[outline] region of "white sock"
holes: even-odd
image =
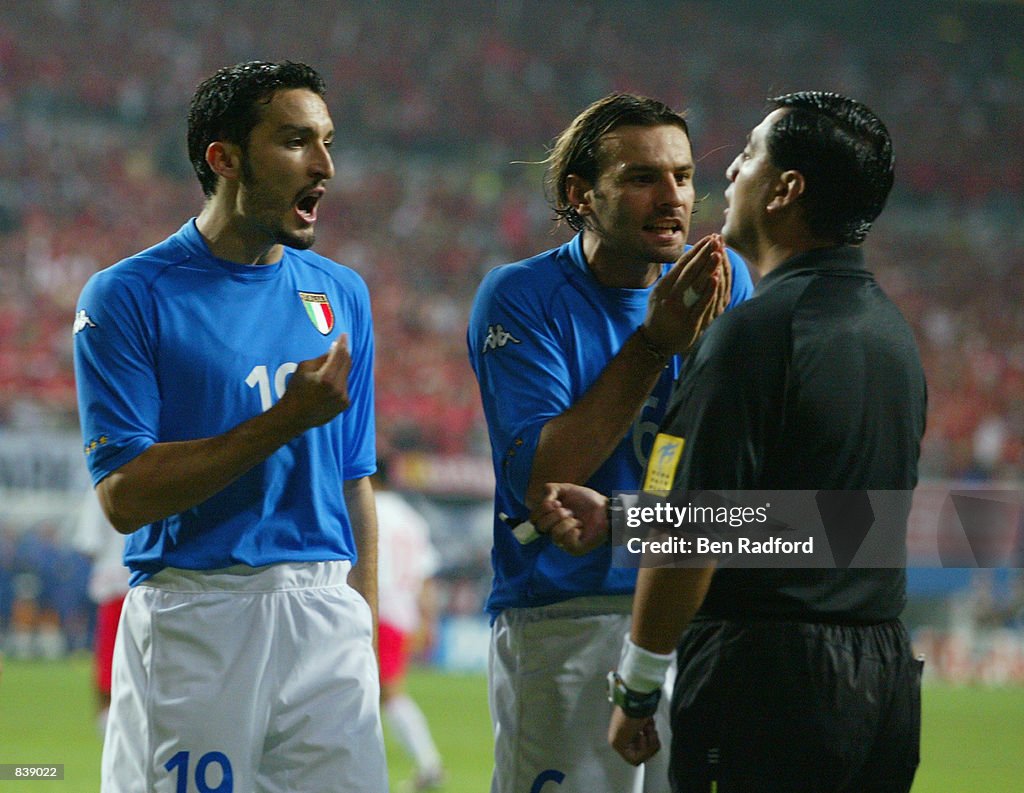
[[[388,701],[385,705],[384,712],[386,721],[398,740],[411,757],[418,772],[435,772],[441,769],[441,758],[433,739],[426,719],[418,705],[407,694],[399,694]]]

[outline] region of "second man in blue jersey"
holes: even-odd
[[[560,793],[667,790],[667,769],[661,765],[639,770],[625,767],[606,745],[607,712],[605,674],[617,665],[637,571],[612,566],[611,546],[601,537],[577,536],[556,547],[548,536],[532,537],[528,528],[512,531],[543,498],[545,482],[584,482],[602,492],[636,490],[680,365],[680,358],[715,315],[752,294],[752,284],[745,264],[714,235],[687,249],[686,242],[694,200],[694,162],[685,118],[656,100],[616,93],[589,106],[559,137],[549,159],[548,180],[555,211],[578,233],[570,242],[532,258],[493,269],[481,284],[472,310],[468,334],[469,356],[480,385],[497,482],[493,549],[494,583],[487,607],[493,620],[490,666],[490,700],[495,733],[495,770],[491,793],[521,793],[557,781]]]

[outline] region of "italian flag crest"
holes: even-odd
[[[323,293],[315,293],[299,291],[299,296],[314,327],[323,335],[329,334],[334,326],[334,313],[327,296]]]

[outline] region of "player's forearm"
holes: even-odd
[[[358,553],[358,560],[349,576],[349,584],[362,595],[369,605],[373,614],[375,627],[377,621],[378,541],[376,510],[372,486],[368,477],[351,480],[346,480],[344,484],[344,494]]]
[[[128,534],[145,525],[191,508],[214,496],[286,443],[301,434],[305,428],[286,411],[275,407],[218,436],[188,441],[157,443],[103,479],[97,487],[97,494],[111,524],[121,533]]]
[[[633,604],[631,638],[636,645],[654,653],[665,654],[675,649],[686,625],[693,619],[705,597],[715,568],[713,562],[709,562],[708,566],[703,568],[640,568]]]
[[[641,334],[633,334],[583,397],[562,414],[550,420],[542,429],[535,454],[525,501],[532,511],[542,500],[545,483],[552,482],[585,483],[609,457],[636,419],[660,376],[666,362],[652,353]]]

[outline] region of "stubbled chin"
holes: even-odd
[[[278,242],[293,249],[304,250],[311,248],[315,241],[315,232],[310,228],[302,231],[282,234]]]

